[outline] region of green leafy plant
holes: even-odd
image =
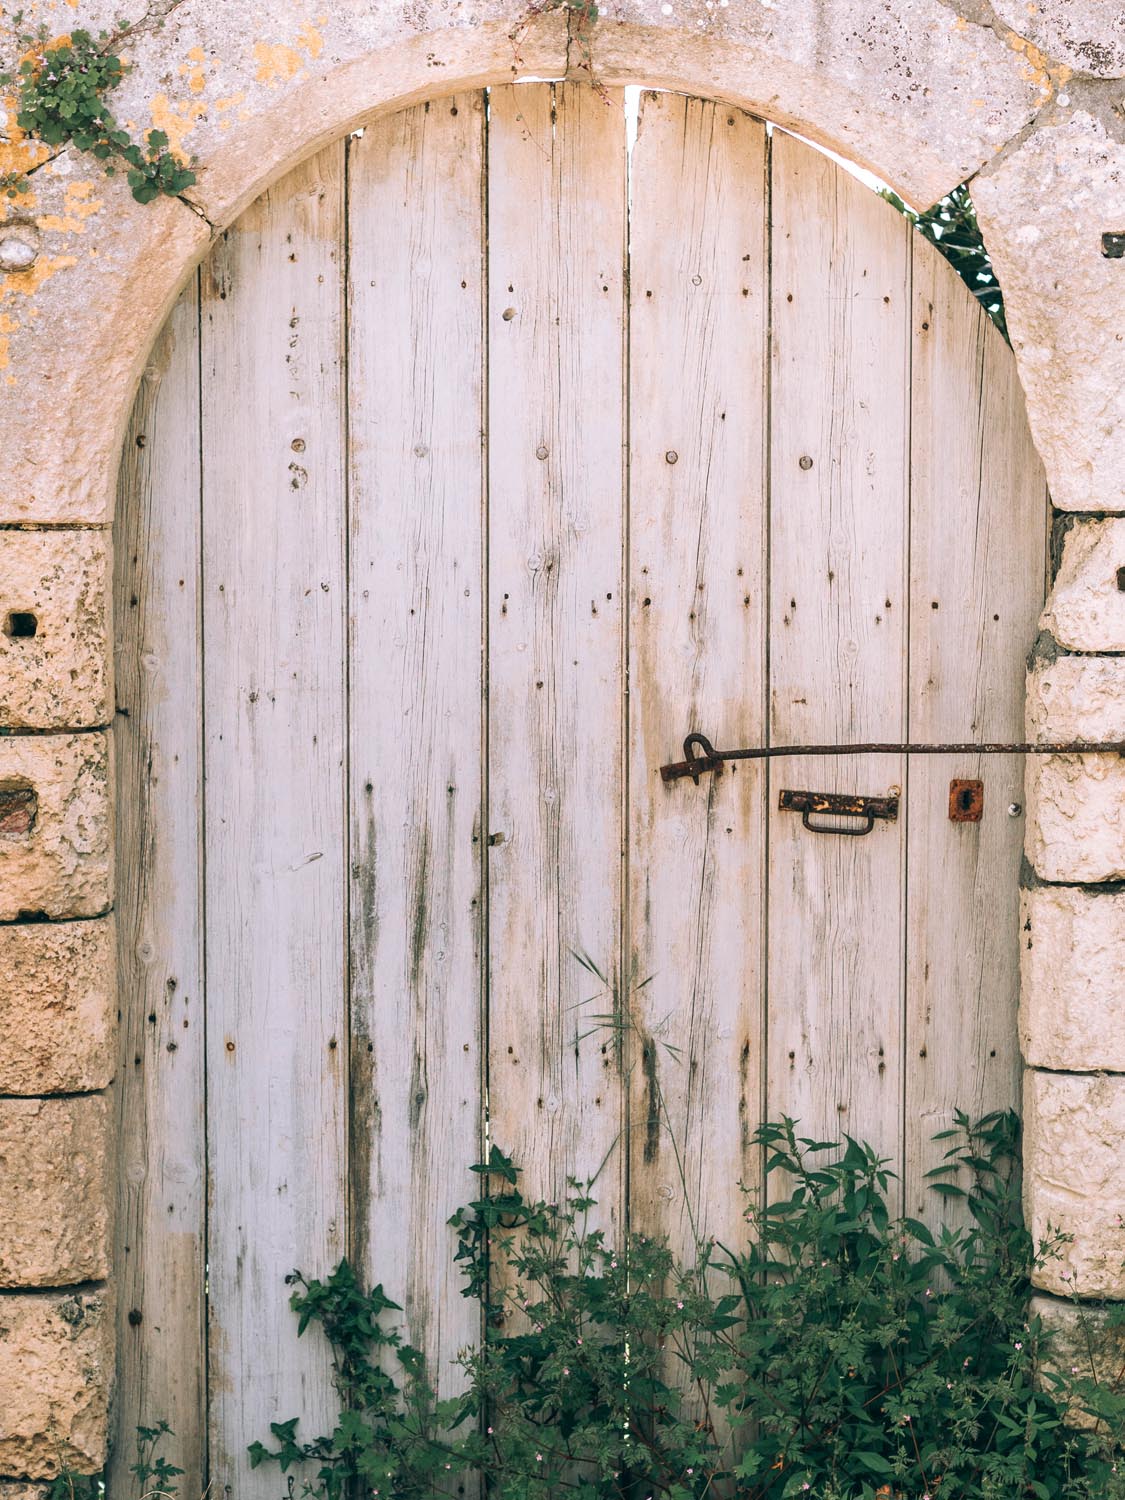
[[[963,183],[923,213],[909,208],[899,196],[889,189],[882,190],[881,195],[913,223],[914,227],[948,260],[1007,339],[1008,335],[1003,295],[991,258],[985,245],[968,185]]]
[[[332,1347],[342,1413],[332,1433],[302,1442],[296,1417],[271,1427],[276,1446],[252,1445],[251,1462],[316,1468],[305,1480],[308,1493],[417,1497],[457,1493],[469,1474],[481,1475],[500,1500],[639,1500],[735,1497],[739,1500],[1016,1500],[1123,1500],[1117,1445],[1125,1431],[1123,1384],[1101,1378],[1094,1358],[1064,1372],[1049,1363],[1050,1338],[1029,1310],[1030,1274],[1037,1260],[1059,1252],[1060,1237],[1034,1248],[1019,1213],[1017,1121],[999,1113],[972,1125],[960,1115],[930,1184],[937,1195],[962,1204],[968,1225],[935,1234],[920,1221],[891,1215],[891,1170],[866,1145],[802,1140],[788,1119],[760,1129],[769,1194],[747,1199],[744,1243],[700,1245],[694,1265],[680,1264],[665,1245],[635,1234],[616,1250],[591,1223],[590,1185],[575,1183],[561,1206],[525,1197],[514,1162],[495,1147],[474,1169],[484,1189],[452,1217],[466,1295],[482,1303],[487,1331],[480,1347],[463,1355],[465,1391],[455,1401],[436,1401],[419,1353],[380,1321],[394,1306],[379,1287],[366,1294],[345,1261],[324,1281],[295,1277],[300,1332],[318,1323]],[[1074,1402],[1097,1425],[1080,1434],[1063,1423]]]
[[[128,1470],[137,1482],[137,1494],[144,1500],[175,1500],[178,1492],[174,1481],[185,1472],[171,1463],[158,1451],[165,1438],[175,1436],[166,1420],[160,1420],[151,1426],[137,1426],[136,1431],[136,1459]],[[86,1475],[64,1467],[47,1489],[46,1500],[104,1500],[106,1489],[104,1474]]]
[[[118,124],[104,98],[123,80],[128,67],[112,49],[119,37],[94,37],[82,29],[52,41],[44,27],[36,35],[24,34],[18,38],[25,51],[15,74],[0,75],[0,84],[18,84],[17,123],[22,130],[53,147],[70,143],[105,163],[107,174],[123,168],[135,199],[146,204],[161,195],[177,195],[196,181],[195,173],[170,150],[166,132],[150,129],[138,143]],[[27,177],[8,173],[0,184],[8,196],[27,190]]]

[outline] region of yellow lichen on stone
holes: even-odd
[[[256,81],[270,86],[291,80],[305,65],[302,51],[311,60],[317,59],[323,49],[323,37],[312,21],[306,21],[297,32],[296,47],[281,43],[256,42],[253,51],[256,70]],[[319,23],[323,17],[317,17]]]
[[[72,267],[78,263],[76,255],[61,255],[53,257],[40,257],[31,268],[25,271],[7,273],[0,280],[0,305],[16,294],[32,297],[48,279],[59,271]]]
[[[154,127],[164,132],[168,139],[170,152],[181,164],[187,161],[190,153],[185,146],[186,137],[193,131],[197,123],[207,114],[207,103],[200,99],[171,102],[166,94],[160,93],[153,98],[149,107]]]
[[[90,196],[94,190],[94,183],[89,181],[79,181],[68,184],[65,191],[64,207],[62,215],[43,215],[37,221],[39,229],[71,234],[84,233],[87,219],[98,212],[102,206],[102,200]]]

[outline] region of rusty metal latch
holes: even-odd
[[[720,772],[724,762],[806,756],[840,756],[860,754],[909,754],[920,755],[943,754],[1077,754],[1082,753],[1125,754],[1125,741],[1048,743],[1018,742],[1014,743],[972,742],[937,744],[905,743],[869,743],[846,745],[805,745],[752,747],[729,750],[716,750],[706,736],[692,732],[683,742],[684,760],[660,766],[661,777],[667,783],[689,775],[697,786],[701,773]]]
[[[789,790],[781,790],[779,798],[779,810],[801,812],[803,825],[806,830],[816,833],[863,836],[871,832],[877,819],[897,821],[900,799],[895,795],[881,797],[851,796],[844,794]],[[864,826],[814,824],[811,820],[814,814],[864,819]]]

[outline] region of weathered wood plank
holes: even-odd
[[[632,156],[630,322],[630,646],[628,915],[633,973],[646,983],[632,998],[639,1034],[630,1069],[630,1219],[633,1229],[668,1239],[689,1260],[699,1235],[737,1244],[744,1228],[738,1182],[756,1183],[761,1165],[750,1141],[761,1118],[765,772],[762,763],[743,763],[701,783],[662,784],[657,767],[677,755],[686,732],[703,731],[723,744],[760,744],[765,733],[765,615],[766,159],[765,125],[736,110],[668,93],[643,95],[638,139]]]
[[[277,1475],[249,1470],[245,1444],[268,1433],[268,1422],[299,1415],[305,1432],[318,1432],[335,1411],[326,1350],[316,1337],[298,1340],[283,1278],[293,1267],[323,1275],[345,1251],[346,869],[345,810],[345,537],[343,435],[343,143],[297,169],[246,213],[214,252],[203,277],[203,593],[205,670],[206,841],[211,1477],[216,1490],[248,1500],[276,1494]]]
[[[108,1488],[116,1495],[132,1493],[136,1427],[164,1418],[176,1434],[163,1451],[183,1471],[183,1494],[201,1495],[206,1481],[204,1294],[205,1273],[204,1032],[201,807],[202,664],[199,625],[200,479],[197,279],[193,278],[171,315],[148,361],[126,435],[119,480],[115,538],[117,861],[119,1056],[116,1087],[119,1151],[116,1230],[118,1375]]]
[[[561,1199],[569,1175],[588,1180],[611,1155],[596,1188],[610,1238],[620,1230],[622,1088],[609,1036],[579,1038],[608,1001],[582,1007],[595,988],[572,954],[584,949],[608,977],[620,974],[623,746],[623,273],[626,233],[625,144],[619,95],[608,101],[587,87],[543,86],[496,89],[489,98],[489,822],[488,833],[490,1018],[488,1066],[492,1138],[521,1164],[530,1193]]]
[[[934,249],[916,236],[913,241],[910,706],[911,739],[935,742],[1023,739],[1024,661],[1034,639],[1044,595],[1047,500],[1043,470],[1032,444],[1012,353],[970,293]],[[909,773],[914,818],[910,824],[907,993],[906,1192],[911,1212],[952,1219],[949,1203],[926,1202],[922,1175],[942,1157],[931,1136],[949,1125],[955,1106],[975,1116],[1018,1103],[1019,1061],[1017,1034],[1017,892],[1024,821],[1007,810],[1023,801],[1020,758],[988,757],[913,757]],[[951,823],[948,816],[949,783],[954,777],[982,779],[986,792],[981,823]]]
[[[464,1374],[451,1364],[459,1348],[480,1338],[479,1309],[462,1297],[447,1220],[471,1189],[470,1164],[479,1159],[483,1124],[481,1035],[483,518],[481,433],[483,392],[483,95],[463,94],[382,118],[349,146],[349,423],[352,471],[350,804],[352,851],[351,1115],[353,1252],[361,1268],[402,1304],[409,1341],[425,1350],[445,1395],[462,1386]]]
[[[772,328],[770,563],[770,660],[771,734],[775,745],[900,741],[906,728],[909,262],[909,227],[870,191],[813,149],[777,131],[772,145]],[[786,760],[770,766],[768,1112],[798,1117],[805,1133],[833,1139],[846,1131],[898,1159],[902,1142],[904,825],[910,811],[862,839],[807,832],[798,816],[775,810],[782,787],[881,796],[904,779],[901,757]]]

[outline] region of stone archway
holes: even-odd
[[[965,0],[965,16],[937,0],[918,0],[896,19],[870,0],[810,0],[791,15],[766,6],[610,2],[592,28],[551,8],[485,0],[468,12],[385,4],[366,16],[332,1],[314,15],[292,2],[275,7],[267,39],[232,6],[186,0],[133,12],[132,70],[117,102],[123,116],[156,123],[199,160],[199,181],[186,198],[141,207],[82,156],[8,143],[14,165],[34,167],[31,198],[6,200],[0,263],[0,369],[6,464],[0,480],[0,657],[8,688],[0,705],[0,790],[11,795],[0,837],[0,1155],[0,1274],[6,1314],[0,1351],[0,1473],[36,1480],[54,1473],[60,1460],[92,1471],[103,1463],[113,1352],[108,1180],[118,1170],[107,1127],[114,1015],[109,525],[121,434],[140,368],[175,294],[218,230],[288,167],[381,108],[517,76],[596,77],[613,84],[643,82],[721,98],[774,118],[870,166],[914,203],[928,203],[969,176],[1002,283],[1034,433],[1059,510],[1074,513],[1029,695],[1032,732],[1043,738],[1121,739],[1125,598],[1117,579],[1125,548],[1125,511],[1125,284],[1113,234],[1125,227],[1125,154],[1111,108],[1124,69],[1107,16],[1084,41],[1066,31],[1063,3],[1043,4],[1024,35]],[[1031,778],[1023,1046],[1028,1064],[1028,1204],[1033,1229],[1050,1219],[1077,1233],[1066,1259],[1043,1272],[1044,1290],[1125,1298],[1125,1274],[1109,1257],[1125,1190],[1118,1140],[1125,1125],[1121,895],[1104,885],[1125,878],[1125,794],[1117,756],[1041,757]],[[122,8],[92,0],[80,19],[93,30]]]

